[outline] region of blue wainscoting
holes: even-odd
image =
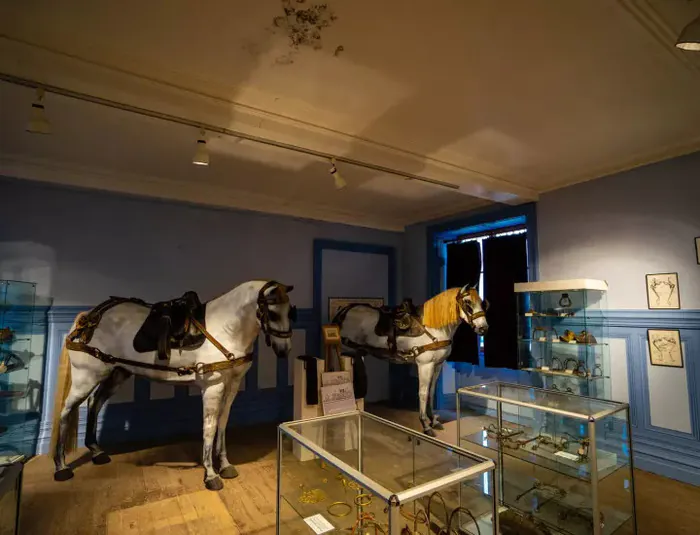
[[[136,377],[134,382],[132,399],[116,403],[108,403],[101,413],[98,423],[98,437],[108,450],[110,444],[146,442],[155,443],[179,437],[200,435],[202,431],[202,411],[201,396],[184,386],[175,386],[173,395],[164,399],[151,399],[151,381]],[[229,425],[241,426],[265,422],[279,422],[291,419],[293,410],[293,393],[287,361],[277,360],[276,383],[274,387],[263,388],[258,385],[260,358],[259,340],[255,347],[253,365],[245,377],[243,390],[238,394],[232,406]],[[39,429],[37,453],[46,453],[50,442],[56,375],[64,338],[68,333],[77,314],[90,308],[63,306],[50,308],[47,312],[48,328],[41,423]],[[318,322],[312,309],[299,309],[297,322],[293,326],[297,340],[300,332],[304,332],[303,347],[293,346],[292,357],[313,351]],[[86,406],[80,408],[79,445],[84,439],[86,415]]]

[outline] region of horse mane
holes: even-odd
[[[457,302],[456,301],[460,288],[451,288],[440,293],[424,303],[423,308],[423,323],[425,327],[436,328],[442,328],[460,321]]]

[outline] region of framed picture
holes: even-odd
[[[680,309],[680,301],[678,275],[677,273],[658,273],[656,274],[646,274],[646,280],[647,300],[649,309]]]
[[[322,331],[323,335],[324,343],[330,345],[336,345],[341,343],[341,338],[339,326],[334,324],[327,324],[322,326]]]
[[[676,329],[666,329],[662,330],[652,329],[647,330],[651,365],[683,368],[683,353],[680,335],[680,331]]]
[[[695,239],[695,243],[696,255],[697,263],[700,264],[700,237],[696,237]]]
[[[343,307],[350,304],[365,304],[379,308],[384,305],[384,298],[351,298],[329,297],[328,300],[328,320],[332,321],[336,313]]]

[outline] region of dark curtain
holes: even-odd
[[[488,332],[484,339],[485,366],[492,367],[517,368],[518,353],[517,340],[517,321],[516,298],[514,290],[514,283],[528,281],[527,262],[527,241],[525,234],[490,238],[483,241],[484,257],[484,298],[489,301],[490,307],[487,313],[487,319],[489,326]]]
[[[468,284],[474,286],[478,285],[481,269],[481,254],[478,242],[474,241],[463,243],[451,244],[447,245],[447,263],[446,288],[462,287]],[[448,361],[463,362],[474,364],[478,364],[479,357],[478,352],[478,341],[477,336],[471,327],[461,322],[454,335],[452,349]]]

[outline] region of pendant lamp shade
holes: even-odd
[[[676,46],[684,50],[693,51],[700,51],[700,16],[699,16],[685,27],[681,33],[676,43]]]

